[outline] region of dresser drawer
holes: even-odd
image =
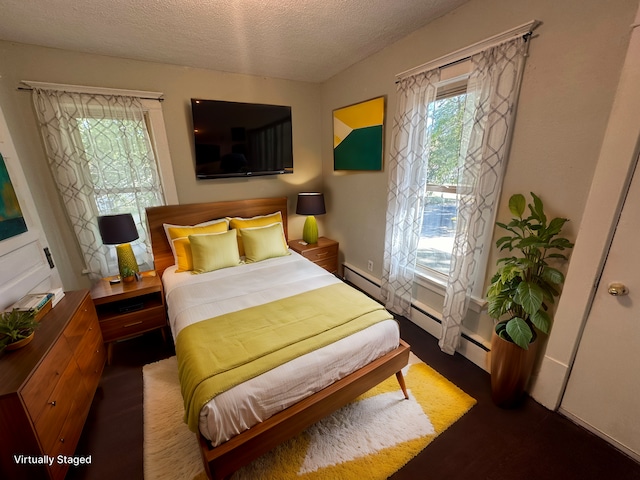
[[[99,330],[96,311],[92,301],[90,298],[86,298],[82,303],[74,316],[65,329],[63,334],[69,344],[71,350],[76,351],[80,348],[82,348],[82,344],[86,341],[86,336],[90,329],[96,328]]]
[[[166,326],[166,316],[164,304],[162,305],[123,315],[105,320],[100,321],[100,327],[103,337],[105,343],[135,335],[151,330]]]
[[[76,352],[76,361],[80,370],[87,389],[91,391],[96,389],[100,379],[106,359],[106,348],[103,342],[102,335],[96,320],[96,326],[88,329],[86,339],[81,346]]]
[[[49,452],[53,450],[60,441],[62,428],[65,422],[72,411],[73,404],[76,403],[87,405],[89,401],[89,396],[82,381],[81,374],[75,362],[71,361],[68,365],[56,386],[51,394],[46,400],[42,413],[34,423],[35,429],[45,452]]]
[[[22,397],[33,422],[37,421],[45,408],[49,397],[60,381],[63,374],[68,366],[73,360],[73,354],[66,341],[57,341],[43,360],[38,369],[35,371],[22,390]]]
[[[91,396],[79,385],[76,395],[70,407],[69,412],[51,446],[51,450],[47,451],[47,454],[52,457],[57,457],[58,455],[73,456],[75,452],[76,446],[80,438],[85,419],[90,405]],[[56,461],[51,468],[52,478],[63,478],[66,469],[69,465],[60,464]]]

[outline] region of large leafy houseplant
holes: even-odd
[[[550,262],[567,261],[567,256],[560,252],[572,248],[573,244],[565,238],[558,236],[568,219],[564,218],[554,218],[548,221],[544,211],[543,203],[538,196],[532,193],[533,203],[527,204],[530,214],[523,218],[527,205],[524,195],[519,194],[513,195],[509,201],[509,209],[513,216],[512,220],[506,224],[497,221],[497,225],[509,233],[498,239],[496,245],[500,251],[507,251],[514,254],[498,260],[498,270],[492,278],[487,294],[489,315],[498,321],[494,329],[499,337],[513,343],[526,350],[536,336],[536,328],[545,334],[549,333],[552,319],[549,309],[559,294],[565,277],[562,272],[550,265]]]

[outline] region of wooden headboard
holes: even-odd
[[[146,209],[147,219],[151,240],[155,269],[160,276],[166,268],[174,264],[174,258],[163,228],[163,224],[188,225],[193,225],[215,219],[227,217],[250,217],[268,214],[281,211],[285,236],[288,240],[287,203],[287,197],[251,199],[242,200],[152,207]]]

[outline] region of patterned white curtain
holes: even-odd
[[[410,310],[418,244],[422,222],[423,206],[427,176],[429,144],[432,130],[428,121],[428,107],[435,100],[437,87],[440,77],[439,68],[400,80],[397,87],[398,102],[394,122],[390,152],[388,200],[382,285],[382,294],[386,301],[386,307],[390,310],[403,315],[408,315]]]
[[[97,225],[97,216],[131,212],[136,223],[140,239],[132,244],[138,263],[152,265],[151,250],[145,215],[145,207],[165,204],[156,160],[152,148],[141,102],[135,97],[81,93],[35,88],[33,92],[33,100],[51,171],[79,243],[89,275],[94,279],[107,276],[117,271],[114,248],[103,245]]]
[[[524,37],[519,38],[485,50],[471,57],[472,72],[468,82],[468,92],[461,152],[461,165],[458,189],[459,194],[457,224],[448,283],[446,289],[443,313],[442,333],[439,343],[441,350],[452,355],[458,347],[462,322],[466,314],[474,280],[484,281],[478,260],[483,250],[491,240],[497,204],[500,194],[513,126],[515,111],[528,44]]]

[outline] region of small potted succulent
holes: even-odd
[[[128,283],[132,282],[136,280],[136,272],[132,269],[126,266],[122,268],[121,275],[122,280],[124,283]]]
[[[0,351],[5,350],[9,351],[18,349],[28,344],[33,338],[36,329],[40,324],[35,318],[34,311],[22,311],[14,308],[13,310],[0,313]]]

